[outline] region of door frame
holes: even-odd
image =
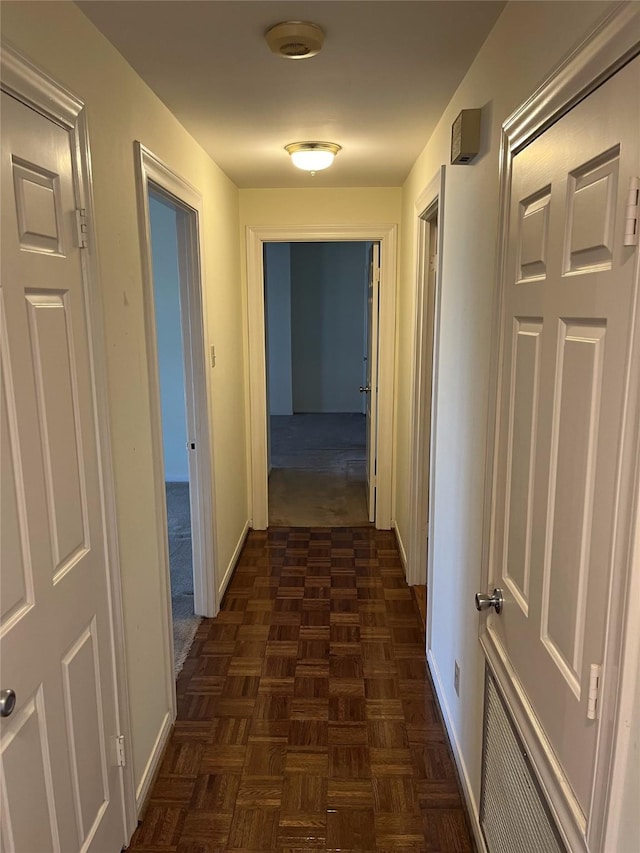
[[[368,252],[367,313],[367,377],[363,387],[370,389],[364,393],[366,400],[365,420],[366,450],[365,469],[367,498],[367,518],[370,523],[375,521],[377,489],[377,452],[376,447],[378,403],[379,320],[380,294],[380,259],[381,253],[379,243],[370,243]]]
[[[489,589],[491,533],[497,522],[492,496],[497,470],[496,427],[499,403],[499,372],[505,342],[500,339],[501,315],[507,276],[507,251],[511,165],[515,155],[564,115],[640,52],[640,10],[636,5],[621,3],[606,15],[590,35],[562,62],[533,95],[506,120],[502,129],[500,157],[500,195],[497,266],[498,272],[494,303],[484,504],[481,589]],[[623,500],[616,516],[616,551],[611,573],[607,611],[607,637],[603,665],[604,683],[601,696],[599,738],[596,756],[590,813],[585,820],[537,720],[530,714],[527,699],[508,660],[502,655],[485,618],[480,621],[479,638],[488,663],[502,690],[517,730],[528,750],[533,767],[569,849],[583,851],[601,849],[609,806],[609,796],[616,769],[612,764],[612,752],[619,692],[626,588],[628,584],[632,501]],[[618,468],[637,465],[640,450],[637,419],[640,395],[631,378],[640,376],[640,306],[636,306],[635,334],[626,377],[628,403],[624,418],[626,441],[616,463]],[[640,270],[639,251],[636,257],[636,281]]]
[[[110,592],[109,613],[110,642],[115,666],[113,673],[118,734],[124,736],[128,757],[132,755],[130,708],[127,684],[123,604],[109,410],[104,322],[100,295],[101,285],[97,252],[91,158],[85,103],[14,48],[2,42],[0,54],[1,89],[68,131],[73,147],[75,192],[78,206],[86,211],[87,246],[81,253],[83,286],[86,303],[87,330],[93,393],[93,410],[98,448],[98,458],[106,567]],[[127,844],[137,824],[137,815],[133,761],[120,768],[122,784],[119,796],[123,827],[123,845]]]
[[[416,308],[413,355],[410,488],[410,524],[407,567],[407,583],[411,585],[432,584],[432,556],[430,544],[433,540],[429,528],[424,528],[422,522],[428,512],[429,495],[434,495],[435,479],[434,437],[436,433],[441,291],[442,281],[444,230],[443,226],[445,181],[446,168],[443,164],[415,201],[416,229],[416,256],[415,260],[416,278]],[[433,315],[431,388],[428,395],[425,386],[426,376],[424,368],[429,355],[428,280],[427,272],[431,222],[438,215],[437,260]],[[425,449],[429,444],[429,461],[426,465]],[[429,632],[431,621],[429,617],[426,625]],[[428,607],[431,599],[427,596]]]
[[[263,245],[269,242],[330,242],[351,241],[380,243],[380,283],[378,385],[378,419],[376,449],[377,470],[375,527],[379,529],[390,529],[392,509],[393,411],[394,401],[397,225],[342,226],[291,226],[274,227],[246,226],[247,263],[247,285],[250,416],[251,527],[262,530],[268,528],[267,416]]]
[[[144,312],[151,413],[151,425],[157,536],[162,543],[160,550],[161,566],[166,582],[163,586],[163,602],[167,623],[169,691],[175,718],[175,676],[173,672],[172,622],[167,517],[157,336],[148,195],[150,189],[176,206],[185,215],[177,217],[178,256],[180,287],[187,430],[189,442],[195,441],[195,449],[188,453],[189,466],[194,582],[194,609],[197,615],[214,617],[218,609],[215,578],[216,556],[212,522],[214,474],[211,447],[207,347],[205,328],[206,302],[202,281],[201,247],[203,243],[202,222],[203,201],[198,191],[178,175],[140,142],[135,142],[136,164],[136,183],[142,259]]]

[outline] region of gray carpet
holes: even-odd
[[[274,526],[359,526],[368,524],[366,480],[366,420],[363,414],[301,414],[271,417],[271,454],[272,470],[269,479],[269,525]]]
[[[189,500],[189,483],[169,482],[166,485],[171,591],[173,622],[174,666],[176,675],[180,672],[192,643],[201,618],[194,615],[193,574],[190,509]]]

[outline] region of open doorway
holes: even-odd
[[[193,546],[190,494],[184,353],[178,252],[177,211],[175,203],[150,185],[148,192],[149,217],[153,274],[153,284],[162,427],[162,443],[164,468],[174,653],[175,672],[180,670],[200,621],[194,610]]]
[[[392,513],[392,474],[394,413],[397,226],[393,225],[374,225],[296,226],[291,225],[268,227],[247,226],[247,257],[249,384],[251,443],[251,526],[258,531],[268,528],[268,426],[265,298],[264,289],[264,244],[272,242],[305,242],[368,241],[379,244],[378,266],[375,270],[374,289],[377,295],[375,302],[378,317],[377,380],[374,386],[376,397],[376,430],[373,439],[376,463],[372,484],[375,489],[375,524],[377,529],[390,529]]]
[[[369,524],[367,473],[367,392],[368,292],[370,241],[325,241],[321,242],[273,242],[264,244],[264,266],[268,424],[269,496],[269,526],[355,526]]]
[[[175,678],[185,659],[202,616],[214,616],[217,611],[213,526],[213,473],[211,457],[207,380],[208,359],[204,331],[204,300],[200,271],[200,259],[202,200],[198,193],[141,145],[136,142],[141,237],[143,249],[145,312],[152,432],[152,445],[159,558],[166,582],[162,590],[167,622],[166,641],[168,694],[175,705]]]

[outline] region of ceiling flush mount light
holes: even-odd
[[[332,164],[336,154],[341,150],[341,146],[337,144],[328,142],[297,142],[285,146],[285,149],[289,154],[294,165],[298,168],[309,172],[313,175],[316,172],[328,168]]]
[[[321,27],[311,22],[295,21],[289,21],[276,24],[266,31],[265,38],[272,52],[287,59],[304,59],[314,56],[321,50],[325,35]]]

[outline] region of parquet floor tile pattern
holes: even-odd
[[[460,796],[454,766],[425,665],[424,636],[416,605],[405,581],[393,533],[366,528],[274,528],[249,535],[218,617],[203,621],[177,684],[179,714],[144,817],[132,840],[129,853],[221,853],[349,851],[465,853],[474,849]]]

